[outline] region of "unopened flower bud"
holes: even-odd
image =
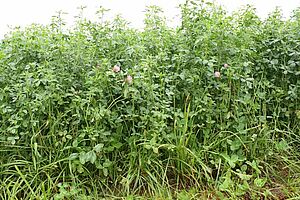
[[[214,74],[214,75],[216,78],[220,78],[221,75],[219,71],[216,71]]]
[[[118,73],[116,72],[120,72],[121,68],[119,67],[121,66],[115,65],[112,70],[114,71],[112,72]]]
[[[132,76],[128,75],[125,80],[126,83],[131,84],[133,83],[133,79]]]

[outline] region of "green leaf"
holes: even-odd
[[[271,64],[276,65],[278,64],[278,60],[277,59],[273,59],[272,61],[271,59]]]
[[[225,159],[227,161],[231,168],[235,168],[236,164],[236,163],[239,159],[238,155],[233,154],[233,156],[232,154],[230,158],[227,154],[222,153],[224,154],[221,154]]]
[[[241,173],[236,173],[240,179],[248,181],[252,178],[252,175],[249,175]]]
[[[77,147],[78,145],[78,141],[79,140],[75,139],[72,144],[73,147]]]
[[[11,142],[11,143],[13,146],[16,142],[17,139],[18,141],[19,137],[20,136],[14,136],[12,137],[7,137],[7,141]]]
[[[261,188],[266,184],[267,180],[266,178],[256,178],[254,181],[254,183],[257,187]]]
[[[107,158],[103,164],[103,167],[106,168],[110,167],[112,164],[113,163],[109,160]]]
[[[67,140],[68,139],[72,139],[72,136],[70,135],[66,135]]]
[[[95,152],[93,151],[88,151],[90,152],[86,153],[86,161],[90,161],[92,164],[95,162],[97,157]]]
[[[86,162],[86,153],[84,152],[80,152],[79,159],[81,164],[85,164]]]
[[[108,175],[108,169],[106,168],[104,168],[103,171],[104,176],[107,177]]]
[[[281,140],[280,142],[276,144],[277,149],[283,151],[289,150],[288,149],[289,147],[287,141],[285,140]]]
[[[231,191],[229,190],[234,184],[234,183],[231,179],[231,172],[229,171],[227,171],[225,176],[225,180],[223,182],[219,187],[221,191]]]
[[[104,144],[100,143],[101,144],[97,144],[94,148],[94,151],[98,153],[101,152],[104,146]]]
[[[236,139],[235,140],[231,142],[230,147],[231,151],[236,151],[236,150],[240,149],[241,145],[242,145],[240,141],[241,140]]]
[[[115,142],[117,143],[113,143],[113,147],[115,147],[117,149],[121,148],[121,147],[123,144],[119,142]]]
[[[74,159],[78,158],[78,153],[73,153],[69,156],[69,160],[76,160]]]

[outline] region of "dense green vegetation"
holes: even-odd
[[[265,21],[259,18],[252,7],[246,7],[230,15],[214,4],[195,1],[189,1],[182,7],[182,24],[176,28],[168,27],[162,11],[154,6],[147,8],[144,30],[137,30],[129,27],[126,21],[119,17],[111,21],[91,22],[81,17],[72,29],[67,29],[61,16],[55,17],[49,26],[33,25],[23,30],[15,29],[0,42],[0,199],[94,199],[123,197],[127,199],[145,198],[170,199],[258,199],[264,197],[268,199],[282,199],[300,196],[300,159],[299,155],[300,129],[300,11],[296,10],[291,19],[283,20],[279,11],[273,11]],[[105,9],[99,9],[100,19],[105,13]]]

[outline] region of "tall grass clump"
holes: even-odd
[[[248,6],[229,15],[224,9],[210,2],[188,1],[181,6],[182,16],[181,26],[174,28],[168,27],[162,10],[155,6],[148,7],[142,31],[130,28],[125,20],[120,17],[110,21],[92,22],[80,16],[72,30],[66,27],[61,13],[53,19],[50,25],[31,25],[24,30],[16,29],[7,34],[0,44],[0,199],[91,199],[125,197],[132,199],[138,196],[168,199],[206,199],[210,198],[229,199],[255,199],[259,198],[282,199],[299,196],[300,95],[300,11],[295,9],[292,18],[285,20],[277,9],[264,20],[257,16],[253,7]],[[105,10],[101,9],[98,16],[103,17]]]

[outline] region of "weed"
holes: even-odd
[[[300,23],[299,10],[295,10],[292,19],[283,20],[279,11],[273,11],[265,21],[255,15],[255,9],[249,6],[230,15],[220,7],[210,2],[191,0],[182,5],[182,25],[176,28],[168,27],[162,10],[155,6],[147,7],[144,30],[137,30],[129,27],[127,22],[119,16],[110,21],[103,21],[106,10],[101,8],[98,13],[102,22],[91,22],[79,15],[75,27],[67,29],[61,12],[53,19],[50,25],[31,25],[24,30],[16,29],[5,36],[0,45],[0,199],[134,199],[141,198],[164,199],[243,199],[273,198],[282,199],[299,196],[299,150],[300,138],[299,113],[300,81],[299,33]]]

